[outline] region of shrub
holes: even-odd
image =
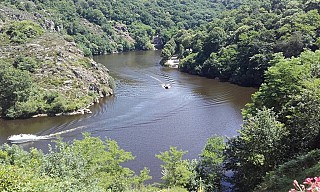
[[[31,21],[25,20],[23,21],[18,21],[14,22],[5,28],[5,32],[9,37],[11,42],[16,43],[23,43],[27,41],[32,38],[34,38],[43,34],[44,32],[43,28],[39,25]]]
[[[29,57],[25,57],[21,55],[19,55],[14,61],[13,66],[18,69],[23,70],[24,70],[28,71],[32,73],[35,72],[35,69],[38,65],[37,61],[33,58]]]

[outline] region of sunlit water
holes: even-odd
[[[161,174],[160,162],[154,155],[167,150],[172,146],[189,151],[185,158],[196,158],[203,148],[208,138],[214,135],[226,136],[230,137],[236,135],[242,123],[241,110],[250,99],[250,95],[256,90],[252,88],[246,88],[227,83],[223,83],[216,80],[185,74],[174,69],[164,68],[159,65],[160,57],[160,51],[150,51],[148,52],[133,52],[95,57],[94,59],[108,67],[110,73],[115,79],[117,87],[114,96],[102,99],[100,103],[95,105],[91,109],[93,114],[57,117],[47,117],[24,120],[6,121],[0,121],[0,142],[5,143],[8,136],[14,134],[27,133],[39,135],[59,134],[66,141],[83,138],[81,132],[90,132],[92,136],[97,136],[103,139],[107,137],[116,140],[121,148],[132,152],[136,159],[125,164],[136,171],[148,166],[155,181],[159,181]],[[46,151],[50,140],[44,140],[22,144],[24,148],[37,147]],[[171,84],[171,89],[164,89],[161,84]]]

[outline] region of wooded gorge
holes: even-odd
[[[109,140],[103,141],[85,134],[83,140],[75,140],[72,144],[59,141],[56,147],[51,147],[48,155],[35,148],[28,152],[16,146],[3,145],[0,151],[0,189],[8,191],[234,191],[289,191],[294,180],[301,182],[306,178],[319,176],[320,143],[320,2],[316,0],[245,0],[241,1],[185,0],[120,1],[47,0],[19,1],[15,0],[2,0],[0,9],[5,11],[0,13],[1,52],[11,54],[3,47],[22,46],[26,42],[44,42],[49,32],[59,36],[56,40],[67,44],[74,43],[82,52],[77,55],[77,66],[94,71],[95,64],[88,57],[95,55],[117,52],[137,50],[149,50],[157,46],[163,47],[161,55],[164,61],[176,55],[179,60],[179,70],[192,74],[227,81],[244,86],[253,86],[259,89],[252,96],[252,101],[242,110],[243,124],[237,136],[232,138],[210,137],[198,159],[190,160],[183,160],[183,155],[187,153],[172,146],[168,150],[155,156],[163,162],[163,184],[148,185],[144,182],[150,178],[147,167],[138,174],[122,166],[123,162],[134,159],[131,153],[120,149],[115,141]],[[64,78],[42,81],[33,76],[47,65],[55,70],[56,60],[48,61],[27,54],[13,59],[8,57],[0,56],[0,100],[2,115],[14,118],[42,111],[52,112],[71,111],[80,107],[70,103],[74,98],[83,101],[92,100],[97,93],[93,92],[87,95],[73,96],[66,101],[62,99],[64,95],[57,92],[44,93],[43,86],[56,86],[67,81],[65,73]],[[110,93],[113,86],[112,77],[107,77],[101,86],[100,93]],[[64,51],[53,53],[53,58],[62,59]],[[7,14],[12,10],[18,11],[14,17]],[[30,18],[29,21],[14,21],[18,18]],[[231,183],[231,189],[226,189],[225,182]],[[73,62],[67,60],[63,66]],[[153,41],[158,36],[158,44]],[[8,90],[8,82],[13,85]],[[25,112],[32,107],[33,112]],[[231,177],[224,174],[231,172]],[[41,95],[41,100],[35,95]]]
[[[223,4],[206,0],[193,1],[189,0],[179,1],[181,0],[167,1],[163,0],[159,1],[129,1],[125,0],[117,1],[108,1],[100,0],[94,1],[74,0],[69,0],[49,1],[45,0],[23,1],[11,1],[3,0],[3,2],[24,11],[35,13],[40,16],[43,23],[45,18],[51,20],[54,24],[52,28],[72,36],[75,41],[84,51],[86,55],[96,55],[121,51],[140,50],[148,50],[153,49],[152,43],[155,36],[161,36],[165,41],[174,33],[180,29],[192,29],[210,21],[218,13],[217,11],[224,8]]]
[[[252,96],[252,103],[247,104],[243,112],[244,123],[240,131],[240,135],[228,140],[225,154],[225,168],[234,172],[231,182],[235,191],[286,191],[294,179],[302,180],[307,177],[313,177],[319,174],[318,161],[310,161],[309,165],[306,158],[316,158],[317,150],[319,150],[319,133],[320,129],[319,120],[319,74],[318,70],[320,61],[319,43],[320,39],[320,9],[318,1],[246,1],[236,9],[225,11],[210,23],[196,30],[183,30],[174,35],[162,49],[162,55],[165,60],[176,54],[180,60],[179,66],[182,71],[211,78],[217,78],[223,81],[228,81],[245,86],[260,86],[259,90]],[[296,162],[305,161],[303,166]],[[301,155],[298,160],[291,160]]]
[[[170,58],[173,54],[178,54],[179,58],[182,59],[180,68],[183,71],[212,78],[217,78],[245,86],[258,86],[263,82],[266,69],[271,66],[271,61],[275,57],[274,53],[282,53],[287,58],[299,56],[302,51],[306,49],[314,51],[319,49],[319,30],[320,20],[318,11],[319,7],[318,2],[306,1],[246,1],[239,8],[222,12],[208,24],[203,26],[196,30],[181,30],[167,43],[162,52],[164,59]]]

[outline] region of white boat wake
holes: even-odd
[[[23,143],[35,141],[42,140],[51,139],[55,137],[56,136],[66,133],[74,131],[80,129],[81,129],[85,126],[80,126],[75,128],[63,131],[60,132],[47,135],[39,136],[32,134],[25,134],[13,135],[9,136],[7,140],[11,143]]]
[[[165,88],[163,89],[167,89],[171,88],[171,86],[168,82],[167,84],[162,82],[162,81],[157,78],[150,75],[146,75],[156,80],[161,83],[161,87]]]

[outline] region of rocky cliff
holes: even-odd
[[[0,32],[0,62],[1,66],[0,73],[2,82],[11,82],[13,86],[0,85],[1,112],[1,116],[7,118],[13,118],[37,116],[39,114],[46,114],[53,115],[78,111],[79,114],[89,110],[80,110],[86,108],[91,104],[98,101],[99,98],[113,94],[114,83],[112,78],[108,73],[108,69],[104,66],[87,57],[82,52],[69,36],[61,34],[56,30],[57,26],[53,23],[38,15],[31,15],[28,13],[15,12],[12,8],[1,7]],[[17,74],[22,73],[32,82],[22,88],[18,86],[19,82],[15,82],[10,78],[14,77],[6,72],[11,70]]]

